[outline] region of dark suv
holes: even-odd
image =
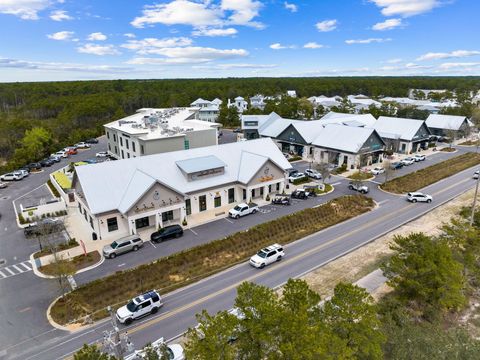
[[[151,241],[158,243],[169,238],[177,238],[182,236],[183,234],[183,230],[181,226],[179,225],[170,225],[172,226],[167,226],[151,234]]]

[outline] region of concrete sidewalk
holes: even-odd
[[[367,290],[370,294],[374,292],[384,284],[386,283],[387,279],[383,274],[382,270],[381,269],[377,269],[360,279],[356,282],[354,284]]]

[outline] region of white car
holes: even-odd
[[[293,174],[288,177],[289,182],[292,183],[296,180],[302,179],[306,178],[305,174],[300,172],[298,172]]]
[[[425,155],[421,154],[415,154],[413,157],[416,162],[423,161],[426,159]]]
[[[385,169],[381,167],[376,167],[370,170],[371,174],[376,175],[377,175],[381,174],[385,172]]]
[[[308,177],[319,180],[323,178],[322,177],[321,174],[317,171],[313,169],[307,169],[306,168],[305,173]]]
[[[161,338],[151,343],[151,346],[157,353],[159,357],[159,360],[184,360],[185,358],[183,347],[179,344],[175,344],[167,345],[168,359],[162,359],[159,350],[161,345],[165,342],[163,338]],[[146,359],[146,354],[144,350],[138,350],[131,354],[125,357],[124,360],[137,360]]]
[[[258,210],[258,205],[254,203],[248,203],[250,204],[243,203],[236,205],[233,209],[229,210],[229,214],[228,212],[229,217],[237,219],[243,216],[245,216],[251,214],[255,214]]]
[[[23,179],[24,177],[24,175],[22,173],[18,172],[12,172],[0,176],[0,180],[3,181],[18,181]]]
[[[432,196],[418,192],[411,192],[407,194],[407,201],[409,201],[413,203],[420,202],[422,202],[431,203],[433,199]]]
[[[28,176],[29,176],[29,172],[27,170],[23,169],[18,169],[20,170],[17,170],[13,173],[17,173],[17,172],[22,174],[24,178]]]
[[[154,290],[152,290],[136,297],[129,302],[128,304],[121,307],[116,311],[116,317],[120,323],[127,325],[131,324],[133,320],[134,320],[149,314],[153,314],[157,313],[159,309],[163,304],[162,299],[158,292]]]
[[[7,183],[0,182],[0,189],[3,189],[7,187],[8,186]]]
[[[410,157],[408,157],[406,158],[401,160],[400,162],[407,166],[410,165],[414,164],[415,163],[415,159]]]
[[[102,152],[97,152],[95,156],[98,157],[106,157],[108,156],[108,152],[104,151],[100,151]]]
[[[74,145],[77,148],[83,149],[90,148],[90,144],[84,142],[80,142]]]
[[[480,170],[479,172],[478,170],[474,172],[473,179],[478,179],[480,174]]]
[[[51,154],[51,157],[58,156],[64,158],[68,158],[68,156],[69,156],[67,151],[63,150],[59,151],[53,154]]]
[[[278,244],[274,244],[263,249],[249,259],[249,264],[257,268],[264,268],[265,266],[280,260],[284,257],[285,254],[282,246]]]

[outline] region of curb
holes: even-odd
[[[400,197],[404,196],[404,194],[399,194],[391,192],[385,190],[380,187],[382,185],[380,184],[378,185],[377,186],[378,190],[379,190],[387,194],[395,196]]]
[[[36,259],[32,256],[36,253],[32,253],[30,256],[30,261],[32,265],[32,269],[34,274],[39,277],[41,278],[50,279],[56,279],[56,277],[54,276],[44,274],[40,271],[38,269],[39,266],[41,266],[41,258],[36,258]],[[102,254],[100,254],[101,258],[99,262],[96,263],[85,268],[81,269],[74,274],[74,276],[81,273],[95,268],[101,265],[102,265],[105,260],[105,259]]]
[[[319,194],[317,194],[317,198],[318,197],[327,195],[331,193],[335,190],[335,187],[334,186],[329,184],[332,188],[331,190],[325,193]]]
[[[105,257],[99,252],[101,257],[100,261],[92,265],[85,268],[81,269],[74,274],[76,275],[82,273],[95,268],[101,265],[102,265],[105,260]],[[98,251],[97,249],[96,251]]]
[[[65,331],[70,333],[73,331],[72,330],[55,322],[51,316],[50,314],[51,310],[51,309],[62,296],[59,296],[53,300],[47,309],[46,314],[47,319],[51,326],[59,330]],[[83,329],[87,328],[87,326],[82,326],[78,329]]]

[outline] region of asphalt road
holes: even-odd
[[[388,229],[387,225],[398,226],[415,213],[422,209],[428,209],[438,203],[437,197],[431,206],[418,205],[413,208],[397,197],[380,191],[371,183],[371,195],[381,206],[374,212],[327,230],[318,235],[288,246],[286,261],[259,272],[245,264],[209,279],[166,296],[167,302],[156,323],[143,330],[137,329],[137,322],[130,331],[138,347],[161,336],[169,338],[179,334],[194,323],[194,314],[204,308],[213,312],[230,307],[235,294],[235,287],[239,282],[249,279],[272,286],[277,286],[287,279],[301,273],[361,244],[365,238],[372,240],[380,230]],[[38,279],[32,272],[25,272],[0,281],[0,318],[3,330],[0,334],[0,359],[29,358],[52,359],[74,350],[86,342],[95,341],[102,337],[102,324],[98,324],[90,330],[72,334],[54,329],[46,321],[45,312],[48,305],[58,294],[58,287],[53,280]],[[335,197],[352,192],[347,189],[347,180],[336,176],[329,181],[336,186],[336,191],[329,195],[303,201],[299,200],[288,207],[267,205],[260,213],[237,220],[221,219],[195,228],[185,233],[184,237],[153,246],[149,244],[141,251],[105,261],[101,267],[75,276],[77,283],[84,283],[118,270],[129,268],[201,243],[206,242],[298,210],[316,205]],[[48,174],[36,174],[23,182],[32,181],[28,188],[14,186],[23,185],[21,181],[10,186],[9,201],[0,201],[0,211],[8,217],[2,219],[2,224],[9,224],[8,236],[0,240],[2,247],[1,258],[7,258],[7,266],[24,260],[38,247],[24,239],[23,233],[15,227],[11,199],[45,182]],[[398,171],[398,176],[459,154],[437,153],[424,161]],[[401,218],[386,219],[387,222],[370,227],[374,218],[394,214],[398,208],[409,207]],[[354,237],[347,236],[339,242],[329,243],[327,239],[334,239],[344,233],[350,233],[355,227],[363,230]],[[305,261],[290,261],[306,250],[309,254]],[[92,157],[87,151],[76,156],[75,161]],[[301,171],[308,167],[308,163],[300,162],[293,165]],[[46,346],[51,347],[51,351],[40,353]],[[284,270],[270,274],[273,268]],[[100,151],[102,144],[90,152]],[[474,186],[470,180],[463,185]],[[146,323],[152,321],[150,317],[142,321]],[[321,249],[313,251],[318,245],[322,245]],[[382,175],[377,178],[382,182]]]

